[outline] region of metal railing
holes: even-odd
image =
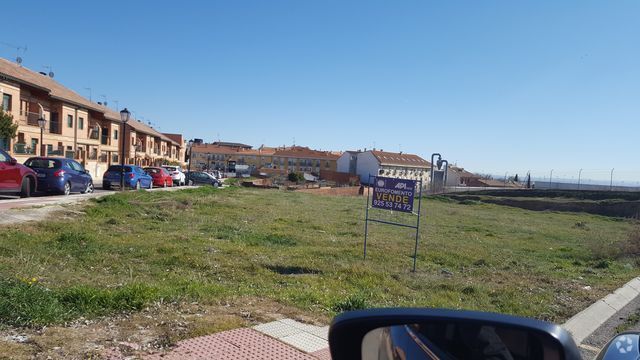
[[[106,163],[108,160],[108,155],[106,154],[101,154],[99,157],[99,162]]]
[[[13,148],[14,154],[27,155],[31,155],[35,154],[36,150],[37,149],[32,148],[26,144],[22,143],[16,143]]]
[[[59,147],[53,148],[53,147],[51,148],[47,148],[47,155],[50,156],[63,156],[65,153],[64,147]]]
[[[88,160],[97,160],[98,157],[97,150],[93,150],[89,152],[88,156]]]

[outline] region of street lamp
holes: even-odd
[[[580,190],[581,180],[581,174],[583,170],[582,167],[579,171],[578,184],[578,190]]]
[[[190,182],[191,173],[190,170],[192,159],[192,147],[194,142],[193,140],[189,140],[188,145],[188,149],[187,149],[189,152],[188,160],[189,158],[187,173],[187,178],[186,182],[188,187],[191,183]]]
[[[126,126],[126,125],[130,118],[130,113],[127,108],[120,111],[121,120],[123,124],[122,135],[121,133],[122,139],[121,162],[120,186],[122,192],[124,190],[124,167],[125,163],[124,159],[125,153]]]
[[[613,176],[614,168],[612,168],[611,171],[610,189],[611,192],[613,189]]]
[[[45,156],[44,149],[43,138],[43,134],[46,123],[46,119],[44,118],[44,114],[42,114],[37,121],[40,128],[40,156]]]

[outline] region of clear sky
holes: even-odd
[[[50,64],[57,80],[88,97],[90,86],[94,101],[102,101],[105,94],[110,106],[126,107],[165,132],[183,133],[188,137],[271,145],[296,144],[322,149],[345,150],[372,148],[416,153],[428,159],[433,151],[473,171],[496,173],[533,173],[540,177],[555,169],[556,176],[577,176],[578,169],[584,168],[583,176],[607,178],[612,167],[618,180],[640,181],[639,143],[640,113],[640,1],[598,1],[425,1],[266,0],[244,1],[55,1],[3,0],[1,43],[29,46],[23,57],[25,67],[44,72]],[[0,43],[0,57],[15,58],[15,50]]]

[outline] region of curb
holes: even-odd
[[[579,345],[619,311],[637,297],[640,296],[640,276],[628,282],[623,286],[602,299],[597,301],[571,318],[561,326],[571,334],[575,342]]]

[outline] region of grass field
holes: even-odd
[[[523,315],[560,322],[640,273],[636,259],[624,254],[635,246],[628,236],[638,228],[635,221],[582,214],[539,212],[472,202],[461,204],[436,197],[423,200],[423,214],[417,273],[410,273],[414,241],[411,230],[383,225],[371,225],[367,261],[362,260],[364,199],[352,197],[329,197],[275,190],[231,188],[217,190],[208,188],[170,192],[131,192],[105,197],[84,208],[65,213],[60,219],[1,228],[0,235],[0,322],[6,326],[38,326],[61,323],[80,317],[93,317],[140,310],[153,303],[239,304],[245,299],[263,299],[266,307],[282,304],[326,321],[340,311],[365,307],[418,306],[476,309]],[[379,217],[405,219],[396,214],[373,213]]]

